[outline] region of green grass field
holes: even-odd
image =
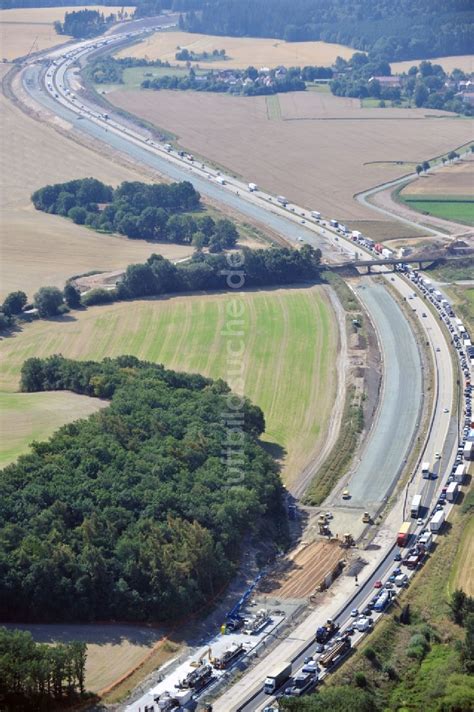
[[[443,199],[438,198],[432,200],[424,198],[421,200],[401,196],[404,202],[411,208],[420,212],[438,217],[463,223],[470,225],[474,225],[474,200],[470,200],[454,199],[450,200],[449,198]]]
[[[152,67],[142,66],[140,67],[134,67],[126,68],[123,72],[123,84],[96,84],[94,85],[97,92],[108,91],[115,89],[135,90],[140,89],[143,79],[152,79],[164,76],[174,76],[181,77],[189,75],[189,70],[185,67]],[[199,69],[195,69],[196,75],[205,74],[208,70]]]
[[[2,392],[0,398],[0,468],[15,460],[20,454],[27,452],[29,443],[35,440],[43,440],[49,437],[57,428],[66,423],[87,416],[105,405],[100,400],[65,392],[51,393],[8,393]]]
[[[269,95],[265,97],[266,105],[267,117],[271,120],[281,120],[281,108],[278,93],[273,95]]]
[[[280,289],[240,294],[214,294],[115,304],[75,313],[72,321],[39,321],[27,326],[23,333],[12,339],[5,339],[0,346],[3,365],[0,388],[4,391],[17,389],[21,364],[29,357],[60,353],[70,358],[95,359],[122,354],[132,354],[151,361],[164,363],[168,367],[232,380],[231,366],[226,359],[227,349],[243,345],[242,363],[245,393],[264,410],[267,426],[265,440],[285,448],[289,453],[285,463],[285,477],[288,481],[305,465],[323,437],[334,398],[336,379],[334,364],[338,341],[336,324],[323,287]],[[241,299],[243,307],[242,335],[237,342],[225,334],[227,321],[226,310],[233,298]]]

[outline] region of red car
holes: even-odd
[[[379,589],[383,587],[383,584],[381,580],[376,580],[374,584],[374,588]]]

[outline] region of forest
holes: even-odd
[[[290,41],[320,40],[348,45],[360,50],[375,52],[379,57],[390,61],[471,53],[474,19],[472,3],[468,0],[446,0],[442,3],[434,3],[430,0],[381,0],[375,4],[372,0],[275,0],[270,3],[256,0],[175,0],[174,8],[186,13],[182,22],[182,27],[192,32],[220,35],[280,38]]]
[[[36,209],[70,218],[74,222],[105,233],[117,232],[130,238],[190,244],[200,247],[207,246],[213,251],[235,246],[238,236],[237,230],[231,221],[224,219],[215,221],[204,213],[200,199],[200,195],[189,181],[166,184],[148,184],[140,182],[124,182],[115,189],[93,178],[85,178],[47,186],[36,191],[31,198]],[[188,212],[203,211],[203,215],[195,217]]]
[[[0,709],[4,712],[22,711],[29,712],[50,711],[74,706],[83,701],[86,695],[84,687],[86,655],[86,644],[79,642],[52,645],[35,643],[30,632],[0,628]]]
[[[287,531],[282,501],[282,486],[274,461],[257,442],[265,426],[262,410],[239,397],[239,411],[226,383],[175,371],[127,356],[97,362],[77,362],[54,356],[44,359],[32,358],[24,363],[21,376],[21,390],[31,392],[63,389],[111,401],[108,407],[86,419],[62,427],[46,442],[34,442],[31,452],[0,472],[2,499],[0,503],[0,616],[3,621],[177,621],[210,603],[225,587],[238,565],[241,541],[250,535],[278,546],[286,545]]]
[[[83,9],[83,10],[67,12],[65,14],[63,24],[59,21],[54,21],[54,27],[57,33],[74,37],[75,38],[87,38],[96,36],[103,33],[116,19],[115,15],[111,14],[107,16],[95,10]]]

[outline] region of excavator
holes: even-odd
[[[209,661],[212,665],[213,660],[212,655],[212,649],[213,648],[209,647],[208,648],[198,660],[195,660],[190,663],[191,667],[197,668],[201,667],[201,666],[207,657]]]

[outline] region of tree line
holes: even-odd
[[[279,70],[273,69],[267,72],[258,71],[255,67],[251,66],[244,70],[212,70],[204,74],[197,75],[195,70],[191,67],[187,76],[165,75],[160,77],[144,79],[141,84],[141,88],[158,90],[163,89],[180,90],[184,91],[189,90],[222,93],[247,96],[269,95],[294,91],[304,91],[306,87],[301,68],[292,68],[279,74]],[[321,69],[315,67],[314,70]]]
[[[228,290],[229,263],[225,255],[204,253],[197,249],[189,261],[176,264],[157,254],[152,254],[145,263],[129,265],[123,277],[114,289],[94,288],[82,295],[73,282],[68,281],[63,290],[50,286],[40,288],[34,295],[33,303],[29,305],[26,292],[16,291],[7,295],[0,310],[0,331],[11,329],[19,319],[29,317],[24,310],[36,309],[38,318],[49,318],[63,315],[71,310],[122,300],[176,293],[183,293],[204,290]],[[238,281],[242,280],[242,286],[253,287],[287,284],[319,279],[321,251],[305,244],[300,250],[274,247],[270,249],[250,250],[245,248],[234,258],[243,265],[238,271]],[[229,222],[229,230],[234,228]]]
[[[278,547],[287,541],[286,522],[282,505],[282,485],[273,459],[259,446],[258,437],[265,428],[263,412],[246,399],[239,399],[238,446],[230,468],[224,455],[232,446],[226,418],[236,419],[227,384],[200,376],[174,372],[129,356],[97,362],[77,362],[54,356],[45,359],[31,358],[24,363],[21,374],[21,389],[26,392],[65,390],[111,401],[108,407],[86,419],[62,427],[46,442],[33,443],[32,452],[0,471],[2,495],[0,503],[0,615],[3,620],[45,621],[144,620],[169,622],[187,616],[213,599],[234,574],[243,538],[252,535]]]
[[[28,631],[10,630],[2,627],[0,631],[0,708],[6,712],[21,710],[25,712],[47,711],[77,705],[85,696],[85,683],[86,644],[79,642],[52,645],[36,643]]]
[[[472,49],[472,38],[474,26],[474,14],[471,3],[466,0],[446,0],[442,3],[434,3],[430,0],[420,0],[415,4],[410,0],[360,0],[356,3],[351,0],[274,0],[270,3],[251,0],[176,0],[174,7],[184,13],[181,26],[191,32],[248,37],[275,37],[294,42],[299,41],[320,40],[348,45],[363,51],[372,51],[380,57],[391,61],[451,55],[469,54]]]
[[[195,217],[187,213],[202,210],[200,195],[188,181],[165,184],[148,184],[140,182],[124,182],[114,189],[94,178],[85,178],[47,186],[36,191],[31,198],[36,209],[70,218],[74,222],[105,233],[117,232],[132,239],[143,239],[153,241],[175,242],[181,244],[194,244],[199,247],[207,246],[216,251],[225,247],[233,247],[238,237],[237,228],[228,220],[214,220],[206,215]]]
[[[336,95],[360,98],[368,97],[380,100],[382,107],[388,100],[394,105],[405,105],[451,111],[469,116],[473,114],[473,107],[458,94],[458,82],[467,76],[458,68],[447,74],[441,66],[425,60],[409,69],[407,73],[400,75],[399,86],[387,85],[373,77],[383,77],[391,75],[390,65],[385,61],[381,61],[363,53],[355,53],[349,61],[338,57],[335,67],[336,75],[330,83],[331,92]]]
[[[136,67],[170,67],[169,62],[158,60],[148,60],[143,58],[129,57],[117,58],[110,55],[106,55],[98,58],[87,65],[86,70],[87,77],[93,82],[97,84],[116,84],[123,83],[123,73],[124,69]]]

